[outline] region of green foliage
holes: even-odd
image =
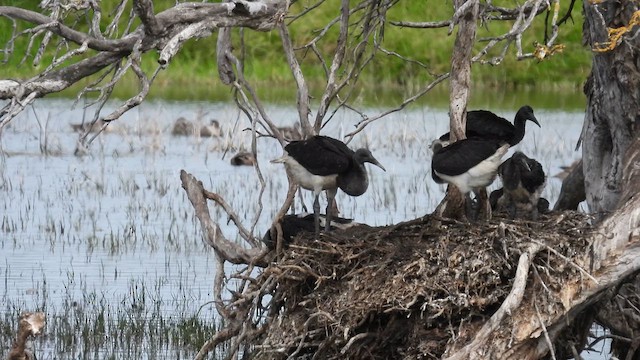
[[[394,26],[392,21],[411,21],[416,22],[439,21],[451,18],[452,10],[451,0],[422,0],[418,1],[399,1],[388,13],[384,36],[374,39],[382,42],[382,48],[414,62],[407,62],[395,56],[378,53],[359,79],[365,87],[363,91],[377,93],[381,87],[388,91],[395,91],[422,86],[433,78],[433,74],[440,74],[449,71],[451,51],[455,35],[448,35],[448,28],[434,29],[417,29]],[[503,62],[498,66],[475,63],[472,74],[475,86],[512,88],[535,86],[575,89],[581,85],[590,70],[591,53],[581,45],[581,23],[570,20],[561,27],[556,43],[564,45],[564,51],[541,61],[533,59],[518,61],[515,55],[516,49],[512,43]],[[215,53],[216,39],[215,34],[209,38],[189,41],[172,61],[168,68],[160,73],[150,95],[174,98],[209,98],[228,95],[228,89],[217,80]],[[277,31],[264,32],[234,29],[233,38],[236,55],[244,60],[246,78],[272,96],[274,88],[280,88],[279,95],[290,98],[296,89],[282,50],[282,45]],[[293,18],[316,1],[300,0],[292,5],[287,22],[296,47],[300,47],[312,40],[327,23],[339,15],[339,0],[329,0],[301,18]],[[55,50],[55,37],[39,66],[32,66],[33,59],[43,37],[39,35],[22,63],[23,57],[28,47],[28,38],[24,36],[16,41],[13,52],[1,67],[4,77],[27,78],[44,69],[53,57]],[[315,55],[309,51],[299,50],[297,54],[305,75],[311,86],[313,95],[317,95],[324,84],[324,71]],[[534,19],[534,25],[522,40],[523,52],[528,53],[535,51],[534,42],[544,43],[545,19],[544,14]],[[489,21],[479,25],[478,39],[504,34],[514,22]],[[336,43],[338,29],[336,24],[317,45],[328,63]],[[109,24],[119,0],[102,0],[102,22],[103,30]],[[134,76],[129,76],[115,91],[116,96],[131,96],[138,88]],[[8,18],[0,18],[0,41],[4,46],[9,40],[13,24]],[[86,31],[85,15],[71,14],[64,23]],[[157,66],[157,53],[151,52],[143,56],[143,68],[151,73]],[[37,10],[37,1],[11,0],[6,4]],[[176,0],[153,1],[157,13],[174,5]],[[578,5],[573,11],[573,18],[581,22],[581,10]],[[126,27],[127,9],[119,25],[118,34]],[[496,1],[494,5],[514,6],[512,0]],[[23,22],[17,22],[18,29],[23,30],[28,26]],[[356,23],[350,30],[355,35],[360,29]],[[567,11],[568,4],[562,3],[561,16]],[[239,49],[241,41],[247,46],[242,54]],[[479,41],[475,50],[480,50],[486,42]],[[489,54],[495,55],[503,48],[499,46]],[[77,86],[66,92],[67,96],[78,90]],[[96,52],[88,51],[84,56],[91,56]]]

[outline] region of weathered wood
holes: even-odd
[[[466,112],[471,83],[471,56],[475,41],[479,4],[477,0],[455,0],[454,4],[455,14],[451,27],[457,22],[458,28],[451,57],[450,88],[450,107],[449,112],[450,120],[449,124],[451,141],[460,140],[466,138],[465,132],[466,124]],[[465,198],[455,186],[449,185],[445,196],[434,212],[435,216],[467,220],[465,214]]]
[[[262,266],[266,266],[267,262],[262,258],[266,251],[256,247],[252,248],[242,248],[237,244],[227,239],[222,232],[218,224],[212,220],[204,193],[205,191],[201,182],[194,177],[181,169],[180,176],[182,185],[186,192],[187,196],[194,208],[196,216],[202,225],[205,235],[205,239],[208,245],[215,249],[219,256],[225,260],[235,264],[256,264]]]
[[[564,287],[549,294],[538,294],[538,296],[557,299],[554,306],[548,301],[542,301],[547,305],[537,313],[535,298],[523,302],[510,314],[510,318],[501,323],[501,328],[494,331],[491,336],[481,335],[489,341],[474,341],[471,349],[463,347],[464,354],[469,354],[469,359],[539,359],[549,355],[550,345],[544,336],[543,324],[552,343],[556,343],[564,330],[587,309],[598,302],[607,290],[614,288],[640,271],[640,198],[634,198],[602,222],[599,228],[595,230],[592,237],[593,245],[592,255],[587,253],[582,260],[575,264],[590,272],[594,280],[581,276],[569,280]],[[583,326],[590,327],[590,322]],[[530,271],[529,278],[534,275]],[[456,352],[450,356],[457,356]]]
[[[479,5],[478,0],[454,0],[454,6],[456,11],[458,23],[458,30],[455,40],[451,58],[450,97],[450,127],[451,141],[454,141],[466,138],[465,134],[466,122],[466,112],[470,89],[471,81],[471,57],[476,35],[476,22],[478,17]]]
[[[587,97],[587,106],[582,137],[583,160],[585,168],[585,187],[587,201],[590,211],[601,218],[616,208],[623,189],[622,184],[623,157],[633,137],[633,126],[638,120],[640,112],[640,64],[637,60],[640,46],[640,36],[624,36],[620,43],[609,37],[609,29],[620,28],[627,25],[637,8],[631,1],[611,1],[599,2],[584,0],[583,7],[585,15],[584,32],[585,42],[594,50],[592,70],[584,87],[584,91]]]
[[[108,66],[128,56],[133,52],[137,43],[141,44],[139,51],[143,53],[156,49],[164,50],[159,60],[164,65],[175,54],[186,40],[209,35],[215,29],[225,27],[246,27],[257,30],[264,31],[273,29],[282,19],[287,10],[288,0],[264,0],[256,1],[236,0],[224,3],[182,3],[153,16],[149,0],[137,0],[136,5],[137,12],[143,21],[143,25],[119,39],[109,39],[97,38],[70,28],[58,21],[36,12],[16,7],[0,6],[0,16],[26,21],[38,25],[46,25],[49,31],[79,45],[86,45],[88,48],[103,52],[89,59],[81,60],[76,63],[36,78],[24,81],[15,79],[0,81],[0,99],[9,99],[33,93],[38,97],[51,93],[59,92],[82,79],[98,72]]]

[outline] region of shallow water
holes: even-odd
[[[260,215],[257,200],[261,183],[252,167],[232,167],[228,160],[238,149],[250,147],[250,132],[242,130],[249,125],[231,103],[148,102],[108,126],[111,132],[100,135],[91,146],[89,156],[73,156],[78,136],[69,125],[82,122],[83,109],[70,109],[71,103],[65,100],[41,100],[31,109],[15,119],[0,140],[6,156],[0,157],[0,297],[5,305],[3,320],[9,323],[22,310],[44,309],[50,317],[66,314],[69,308],[105,309],[112,314],[141,313],[148,318],[160,314],[168,318],[195,316],[205,322],[216,319],[210,301],[215,262],[212,251],[202,243],[202,232],[181,186],[179,172],[182,168],[204,182],[205,188],[221,193],[249,227],[257,219],[256,236],[264,231],[286,197],[287,181],[282,165],[269,163],[283,152],[276,140],[262,137],[258,141],[258,161],[266,183]],[[449,127],[446,109],[422,108],[395,113],[373,124],[353,140],[351,147],[368,146],[387,171],[383,172],[376,167],[369,167],[371,184],[368,192],[357,199],[338,194],[341,215],[372,225],[385,225],[412,219],[431,212],[444,194],[444,188],[431,180],[429,143]],[[543,127],[528,126],[526,138],[515,148],[540,161],[549,177],[543,196],[553,204],[558,196],[561,181],[552,176],[581,156],[574,149],[579,136],[584,114],[541,109],[536,115]],[[120,358],[121,347],[110,344],[87,350],[76,344],[74,352],[50,339],[37,348],[41,358],[103,358],[108,355]],[[170,133],[173,122],[180,116],[205,122],[214,117],[220,121],[224,132],[223,138],[174,137]],[[358,119],[355,115],[341,112],[322,130],[325,135],[340,137],[352,129]],[[281,125],[292,125],[297,115],[294,109],[273,106],[268,112]],[[183,346],[174,341],[160,348],[167,357],[192,357],[195,349]],[[211,204],[210,209],[228,237],[237,238],[224,213]],[[50,155],[43,156],[41,149],[45,140]],[[512,111],[497,111],[502,116],[512,119]],[[305,203],[311,207],[311,194],[305,194]],[[0,347],[0,358],[4,357],[4,347]]]

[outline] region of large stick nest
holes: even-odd
[[[564,280],[581,270],[570,260],[588,251],[589,220],[585,215],[573,212],[543,217],[535,222],[495,218],[491,221],[471,224],[433,218],[429,216],[389,227],[371,228],[364,226],[322,234],[317,241],[312,234],[300,234],[286,250],[282,259],[267,268],[261,279],[277,276],[278,286],[273,296],[271,316],[266,334],[259,345],[257,355],[264,358],[292,357],[321,359],[368,358],[384,359],[393,358],[440,358],[448,347],[469,341],[461,326],[481,326],[498,308],[511,289],[520,254],[534,241],[548,248],[536,255],[534,269],[548,291],[561,288]]]

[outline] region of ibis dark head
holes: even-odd
[[[370,163],[377,166],[383,170],[383,171],[387,171],[386,170],[372,154],[369,150],[364,148],[359,148],[355,153],[354,158],[359,164]]]
[[[542,127],[541,126],[538,121],[534,114],[534,112],[531,106],[527,105],[525,105],[520,108],[516,114],[514,121],[514,125],[518,127],[518,122],[522,123],[524,126],[524,124],[527,120],[531,121],[537,125],[538,127]]]
[[[362,148],[354,152],[352,162],[347,171],[338,174],[336,179],[338,187],[347,194],[351,196],[360,196],[366,192],[369,183],[366,169],[365,168],[364,163],[370,163],[375,165],[386,171],[384,167],[375,159],[369,150]]]
[[[512,218],[519,217],[529,218],[533,220],[537,219],[538,214],[541,213],[540,206],[544,206],[544,202],[540,203],[540,197],[546,182],[546,176],[541,164],[534,159],[530,158],[521,152],[517,151],[499,167],[499,172],[503,185],[504,194],[497,202],[498,206],[507,210]]]
[[[546,175],[540,163],[534,159],[530,158],[520,151],[518,151],[513,154],[511,158],[505,161],[501,166],[499,172],[506,189],[512,190],[521,187],[531,194],[541,191],[545,184],[546,180]]]

